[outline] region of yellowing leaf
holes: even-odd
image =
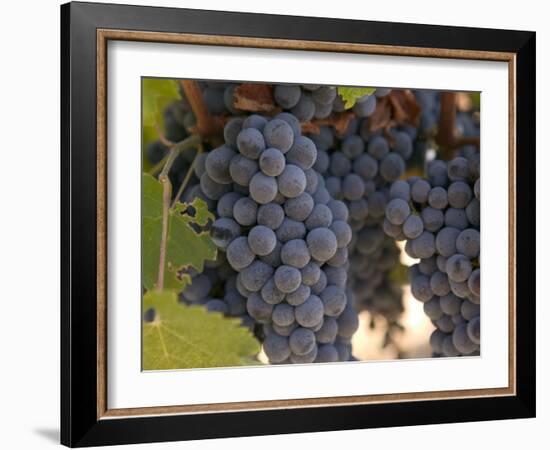
[[[248,328],[242,327],[239,319],[225,318],[221,313],[208,311],[202,306],[188,306],[178,303],[176,293],[172,291],[150,291],[143,296],[143,314],[149,321],[143,320],[142,370],[162,370],[250,365],[251,361],[260,351],[260,345]]]
[[[375,92],[376,88],[362,87],[338,87],[337,90],[338,93],[345,102],[345,108],[349,109],[353,107],[358,99],[366,95],[370,95]]]
[[[162,111],[172,100],[177,100],[181,98],[176,81],[171,79],[149,78],[142,78],[142,117],[143,121],[142,125],[145,127],[163,126]]]
[[[208,231],[201,230],[210,220],[214,220],[214,216],[208,211],[207,204],[201,198],[197,198],[190,204],[183,203],[170,210],[169,214],[164,284],[164,288],[180,291],[190,282],[190,277],[182,270],[191,266],[199,271],[203,270],[205,260],[216,260],[217,250]],[[155,289],[158,277],[162,228],[162,184],[149,174],[143,174],[142,179],[142,282],[146,289],[150,290]]]

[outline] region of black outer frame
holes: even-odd
[[[87,3],[62,4],[61,16],[61,293],[61,443],[70,447],[291,433],[533,417],[535,413],[535,66],[535,33],[531,32],[303,17]],[[457,399],[240,412],[97,419],[97,298],[96,275],[97,266],[96,189],[96,32],[97,28],[320,41],[505,52],[516,53],[516,176],[517,198],[516,210],[517,268],[516,299],[516,372],[517,396]]]

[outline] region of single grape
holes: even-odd
[[[336,237],[332,231],[327,228],[316,228],[308,232],[306,239],[307,245],[311,255],[318,261],[326,261],[335,255],[337,248],[337,242]]]
[[[447,260],[446,271],[450,279],[451,280],[460,283],[466,281],[469,277],[472,271],[472,266],[470,260],[463,255],[459,254],[455,254]]]
[[[311,295],[311,291],[310,287],[303,284],[301,284],[295,291],[290,293],[286,295],[286,301],[289,305],[296,306],[300,305],[306,301],[309,297]],[[303,282],[303,277],[302,280]]]
[[[447,167],[447,172],[448,178],[452,181],[462,181],[467,179],[469,175],[468,164],[467,158],[458,157],[448,162]]]
[[[338,329],[338,336],[342,338],[349,339],[354,335],[357,330],[359,325],[359,321],[358,316],[353,307],[348,304],[340,316],[337,317]]]
[[[223,145],[209,152],[205,164],[206,171],[211,179],[221,184],[228,184],[232,182],[232,180],[229,169],[231,161],[236,154],[228,145]]]
[[[262,152],[259,158],[259,166],[263,173],[268,176],[274,177],[280,175],[284,169],[286,163],[285,161],[285,157],[282,152],[275,148],[268,148]]]
[[[281,206],[275,203],[270,203],[259,206],[257,214],[257,224],[265,226],[273,230],[275,230],[279,228],[283,221],[285,216],[285,212]]]
[[[295,317],[297,322],[304,327],[308,328],[313,327],[319,324],[323,319],[324,310],[322,301],[319,297],[315,295],[311,295],[304,303],[300,305],[295,308]]]
[[[479,228],[480,226],[480,203],[478,199],[473,199],[466,208],[466,215],[469,222],[472,225]]]
[[[439,160],[434,160],[429,163],[427,172],[429,181],[432,186],[439,187],[446,186],[448,182],[447,167],[446,162]]]
[[[441,186],[436,186],[431,189],[428,195],[428,202],[431,207],[436,209],[441,210],[447,207],[448,203],[447,191]]]
[[[306,286],[312,286],[316,284],[319,280],[321,276],[321,270],[319,266],[316,262],[310,261],[305,267],[301,269],[302,281]],[[326,275],[325,278],[326,280]]]
[[[273,309],[273,305],[269,304],[264,301],[259,293],[253,292],[247,299],[246,307],[249,315],[258,322],[263,323],[268,323],[271,319]]]
[[[294,141],[294,143],[286,155],[287,161],[299,167],[303,170],[306,170],[312,168],[317,158],[317,150],[314,143],[310,138],[303,136],[298,136]]]
[[[238,223],[243,226],[250,226],[256,223],[256,219],[258,208],[257,203],[253,200],[247,197],[243,197],[235,202],[233,209],[233,216]]]
[[[460,233],[460,230],[450,227],[445,227],[440,230],[437,234],[435,242],[436,248],[438,253],[442,256],[446,258],[450,257],[456,253],[456,240]]]
[[[284,211],[289,218],[303,223],[313,210],[314,206],[314,201],[311,195],[305,192],[296,197],[287,200],[284,205]]]
[[[294,313],[294,308],[288,304],[284,303],[279,304],[275,305],[273,310],[272,317],[273,322],[281,327],[285,327],[289,326],[295,322]]]
[[[370,155],[365,153],[364,153],[359,156],[353,161],[353,171],[357,174],[363,178],[363,180],[368,180],[373,178],[377,175],[378,171],[378,164],[377,160]]]
[[[310,230],[321,227],[325,228],[329,227],[333,220],[332,213],[329,207],[323,204],[316,204],[310,214],[307,218],[305,222],[306,228]]]
[[[289,109],[295,106],[298,102],[300,98],[301,94],[301,90],[299,86],[295,85],[276,85],[273,92],[276,103],[285,109]]]
[[[387,205],[386,210],[386,217],[392,224],[397,225],[402,225],[409,216],[411,212],[410,208],[407,202],[399,198],[391,200]]]
[[[273,177],[265,175],[264,173],[258,172],[252,178],[249,185],[250,195],[257,203],[262,204],[266,204],[272,202],[276,197],[278,188],[276,179]]]
[[[469,321],[467,325],[467,333],[470,340],[474,343],[478,345],[480,344],[480,317],[476,316]]]
[[[429,343],[430,342],[431,347],[434,352],[438,354],[442,354],[443,350],[443,341],[447,335],[443,332],[437,329],[430,335]]]
[[[316,363],[324,363],[337,362],[339,359],[339,355],[337,350],[335,346],[331,344],[323,344],[318,346],[317,356],[315,360]]]
[[[330,226],[330,229],[334,234],[336,238],[338,248],[343,248],[347,246],[351,242],[352,236],[352,231],[349,225],[343,220],[334,220]]]
[[[421,211],[421,216],[425,230],[435,233],[443,226],[445,221],[443,212],[437,209],[428,206]]]
[[[455,357],[460,356],[460,352],[459,351],[454,345],[453,341],[452,336],[447,336],[443,341],[442,349],[443,351],[443,355],[446,357]]]
[[[445,225],[448,227],[452,227],[461,230],[468,228],[469,224],[468,219],[466,213],[464,209],[448,208],[445,213]]]
[[[256,292],[260,291],[263,286],[269,279],[273,274],[273,268],[269,265],[264,262],[259,260],[255,260],[247,267],[240,272],[242,283],[246,289],[252,292]]]
[[[264,285],[261,290],[261,294],[262,298],[265,302],[269,304],[274,305],[281,303],[285,298],[285,293],[281,292],[276,286],[273,278],[270,278]]]
[[[348,200],[358,200],[362,198],[364,194],[365,190],[365,185],[363,180],[358,174],[351,173],[346,175],[342,183],[342,192],[344,197]]]
[[[346,295],[343,289],[337,286],[330,285],[321,293],[320,297],[323,303],[325,315],[333,317],[339,316],[343,311],[346,305],[347,300]]]
[[[369,154],[378,160],[382,160],[389,152],[389,146],[387,140],[381,136],[377,136],[369,141],[367,150]]]
[[[333,152],[330,158],[330,172],[335,176],[339,177],[343,177],[347,175],[351,171],[352,167],[351,162],[348,157],[347,157],[341,152]]]
[[[229,168],[229,172],[231,177],[234,182],[241,186],[249,186],[251,178],[258,172],[259,168],[257,161],[253,160],[242,155],[238,154],[239,155],[234,156],[230,163]]]
[[[213,180],[207,173],[203,173],[200,179],[200,186],[202,191],[209,199],[214,200],[218,200],[225,194],[230,191],[230,185],[226,184],[221,184]]]
[[[424,224],[420,217],[416,215],[411,215],[404,221],[402,229],[403,233],[406,237],[410,239],[414,239],[420,236],[424,230]]]
[[[263,349],[266,355],[271,363],[280,363],[288,359],[291,355],[291,351],[289,345],[289,340],[287,337],[281,336],[274,332],[272,332],[267,336],[263,343]]]
[[[302,94],[299,100],[295,106],[291,108],[291,112],[299,121],[306,122],[310,121],[314,117],[315,111],[315,104],[312,99],[310,95]]]
[[[285,121],[281,119],[273,119],[267,123],[263,130],[263,136],[268,147],[273,147],[279,149],[282,153],[286,153],[292,147],[294,140],[294,133],[292,127]]]
[[[462,231],[458,236],[456,242],[456,248],[458,252],[470,258],[476,258],[479,256],[480,248],[480,234],[477,230],[470,228]]]
[[[235,192],[228,192],[221,197],[217,204],[217,210],[216,210],[218,217],[223,218],[233,218],[233,208],[236,201],[241,198],[241,195]]]
[[[455,348],[463,354],[466,355],[473,353],[477,349],[477,345],[469,338],[466,324],[461,324],[456,327],[453,333],[452,338]]]
[[[480,295],[480,269],[476,269],[474,270],[473,270],[468,280],[468,286],[471,292],[475,295],[479,297]]]
[[[403,159],[407,160],[411,157],[413,150],[413,143],[411,138],[407,132],[401,131],[395,131],[391,134],[394,141],[393,146],[392,146],[395,152],[400,155]]]
[[[312,351],[316,344],[316,337],[314,332],[306,328],[298,327],[292,333],[289,338],[289,342],[290,348],[293,354],[298,355],[304,355]]]
[[[266,143],[262,134],[258,129],[254,128],[245,128],[237,135],[237,146],[241,154],[246,157],[254,160],[258,159],[260,155],[266,147]]]
[[[398,181],[393,182],[390,188],[390,198],[393,199],[399,198],[408,203],[411,198],[411,189],[409,184],[405,181],[401,180],[396,180]]]
[[[267,119],[261,116],[256,114],[252,114],[245,119],[242,125],[242,129],[252,128],[256,129],[262,133],[263,129],[267,123]]]
[[[418,179],[412,184],[411,189],[411,196],[414,201],[422,204],[427,202],[428,198],[431,188],[430,184],[426,181],[422,179]]]
[[[280,291],[286,293],[291,293],[298,289],[302,281],[301,273],[297,268],[286,265],[280,265],[276,270],[274,276],[274,280],[275,284]]]
[[[391,152],[381,160],[380,167],[380,174],[385,181],[391,182],[396,181],[405,171],[405,163],[403,159],[399,154],[392,152]]]
[[[305,191],[306,183],[306,177],[304,171],[297,166],[288,163],[282,173],[278,176],[277,181],[278,189],[286,198],[293,198],[297,197]]]
[[[274,249],[276,245],[277,241],[276,235],[273,230],[265,226],[261,225],[257,225],[252,228],[249,232],[248,237],[248,241],[250,249],[258,256],[264,256],[270,254]]]
[[[315,334],[317,342],[327,344],[335,342],[337,336],[338,330],[338,325],[336,319],[332,317],[325,317],[323,324],[319,330]]]
[[[199,274],[192,278],[191,284],[186,287],[182,294],[184,298],[190,302],[198,302],[203,299],[207,297],[212,287],[212,283],[208,277],[204,274]]]
[[[430,286],[430,278],[427,276],[421,274],[416,276],[412,277],[411,282],[411,291],[414,297],[418,300],[422,302],[427,302],[433,297],[433,293]]]
[[[447,276],[444,272],[436,271],[431,275],[430,281],[430,285],[432,292],[436,295],[441,297],[445,296],[449,294],[451,290],[448,280]]]
[[[435,321],[440,319],[445,313],[442,311],[438,297],[434,297],[428,301],[423,305],[423,309],[425,313],[431,320]]]
[[[448,315],[452,316],[460,312],[460,309],[462,304],[462,300],[453,293],[448,293],[447,295],[441,296],[440,301],[440,305],[443,312]]]
[[[455,181],[449,186],[448,191],[448,200],[451,207],[456,208],[466,208],[473,196],[471,188],[465,183],[461,181]]]
[[[293,239],[303,239],[306,235],[306,227],[302,222],[296,221],[288,218],[284,218],[283,222],[276,232],[276,235],[279,241],[283,243]]]
[[[302,239],[294,239],[287,242],[282,246],[281,255],[281,259],[284,264],[295,267],[300,269],[306,266],[309,262],[311,258],[309,252],[306,242]]]
[[[317,356],[318,347],[315,345],[313,349],[308,353],[304,355],[297,355],[293,353],[291,353],[290,357],[290,361],[294,364],[304,364],[313,363]]]
[[[229,263],[236,271],[240,271],[244,269],[250,265],[254,259],[255,255],[249,247],[247,237],[241,236],[233,240],[227,247],[226,252],[226,256]]]

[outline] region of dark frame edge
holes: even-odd
[[[516,352],[516,377],[517,395],[529,412],[529,417],[536,417],[536,305],[534,301],[536,297],[536,223],[534,219],[534,211],[536,211],[536,46],[536,32],[525,32],[526,38],[516,54],[516,177],[516,199],[522,199],[516,203],[516,299],[523,298],[523,301],[516,301]]]
[[[63,4],[60,8],[60,23],[61,27],[60,42],[61,65],[60,70],[61,77],[60,84],[60,102],[61,120],[60,127],[61,147],[60,164],[61,182],[60,186],[61,194],[61,234],[60,238],[61,244],[60,258],[61,262],[61,305],[60,336],[61,344],[60,371],[60,390],[61,394],[60,403],[61,410],[60,415],[60,444],[71,446],[71,396],[70,381],[71,377],[70,362],[70,233],[70,214],[66,207],[70,205],[70,73],[70,4]]]
[[[97,391],[85,392],[84,388],[96,383],[96,372],[90,373],[92,344],[95,358],[97,354],[95,329],[91,334],[88,322],[81,327],[71,327],[95,312],[88,303],[96,294],[95,288],[85,294],[76,290],[90,286],[90,278],[82,273],[85,265],[89,271],[96,267],[95,241],[80,243],[96,233],[95,223],[86,230],[79,229],[90,217],[90,210],[95,213],[95,182],[93,192],[83,193],[78,189],[90,183],[90,170],[95,171],[95,155],[73,154],[72,150],[90,135],[82,131],[82,123],[93,120],[91,114],[77,115],[78,102],[87,96],[71,86],[71,81],[91,67],[90,61],[84,58],[95,43],[89,42],[89,36],[95,33],[97,16],[87,17],[86,13],[98,6],[90,3],[70,3],[61,5],[61,293],[61,443],[71,447],[146,442],[168,441],[307,432],[488,420],[486,415],[491,414],[491,419],[530,418],[536,415],[535,378],[535,305],[527,301],[517,302],[517,331],[516,396],[497,398],[489,405],[487,400],[479,399],[437,401],[446,412],[438,415],[430,414],[425,408],[434,409],[435,402],[424,401],[385,405],[360,405],[349,407],[304,408],[284,411],[270,410],[249,412],[184,416],[188,430],[181,430],[182,415],[97,420],[96,413]],[[533,150],[527,157],[524,148],[535,149],[535,32],[516,32],[516,112],[521,111],[517,116],[516,155],[517,197],[523,200],[517,203],[517,234],[522,245],[517,245],[517,293],[524,299],[535,298],[534,281],[535,222],[530,220],[535,210],[535,155]],[[93,248],[94,252],[85,263],[73,260],[73,256]],[[219,434],[213,437],[207,424],[220,421]],[[84,36],[85,49],[79,54],[75,44]],[[79,206],[79,202],[93,202],[94,208]],[[220,419],[228,414],[231,418],[226,426]],[[349,408],[348,414],[338,415],[339,408]],[[391,419],[394,413],[401,418],[405,413],[410,419]],[[348,415],[352,410],[358,416],[350,420]],[[72,347],[73,340],[83,347],[78,349]],[[82,166],[93,160],[92,168]],[[472,410],[473,416],[466,418],[462,417]],[[334,421],[325,421],[330,414]],[[94,70],[93,85],[96,89]],[[95,129],[91,132],[95,141]],[[100,5],[107,8],[115,5]]]

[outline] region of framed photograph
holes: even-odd
[[[61,442],[70,447],[535,417],[535,33],[531,32],[70,2],[61,7],[62,100],[62,193]]]

